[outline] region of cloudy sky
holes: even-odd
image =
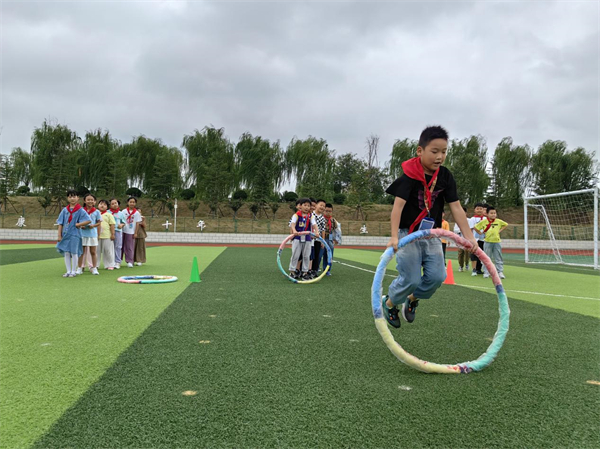
[[[82,136],[89,130],[103,128],[125,143],[141,133],[179,148],[183,136],[210,124],[223,128],[234,143],[244,131],[280,142],[286,148],[293,136],[304,138],[310,135],[326,139],[335,152],[365,154],[365,139],[372,133],[380,136],[380,162],[386,162],[395,139],[416,138],[427,124],[443,124],[454,139],[482,133],[492,151],[501,138],[511,135],[516,143],[536,147],[548,139],[566,140],[570,148],[581,146],[599,156],[599,6],[597,1],[423,2],[142,2],[75,1],[47,2],[1,2],[1,152],[6,153],[18,146],[29,150],[31,132],[47,118],[68,126]]]

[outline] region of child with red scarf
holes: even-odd
[[[110,212],[113,216],[115,220],[115,230],[114,249],[115,269],[120,269],[120,266],[122,258],[123,230],[124,225],[125,227],[125,220],[122,211],[120,210],[120,206],[121,202],[116,198],[110,198]]]
[[[319,235],[318,229],[314,217],[310,212],[311,208],[311,203],[310,199],[306,198],[300,201],[301,210],[292,216],[290,223],[290,232],[296,236],[292,241],[292,255],[289,267],[290,273],[290,277],[297,279],[309,280],[313,278],[309,273],[310,268],[311,240],[311,235],[299,235],[300,232],[311,231],[317,235]],[[302,274],[296,268],[299,260],[302,260]]]
[[[503,261],[500,234],[508,225],[508,223],[502,220],[497,218],[497,212],[495,208],[491,206],[487,206],[487,218],[481,221],[475,226],[475,230],[484,234],[485,234],[484,245],[484,251],[493,262],[500,278],[502,279],[506,278],[503,272]],[[485,278],[489,277],[489,273],[486,267],[483,265],[483,277]]]
[[[134,260],[135,240],[138,230],[139,224],[142,220],[141,215],[136,209],[137,203],[137,199],[134,197],[129,197],[127,202],[128,207],[122,211],[124,216],[125,225],[123,229],[123,251],[125,260],[129,268],[133,267]]]
[[[478,246],[484,251],[484,240],[485,236],[483,233],[477,232],[475,228],[477,224],[486,218],[485,214],[487,205],[480,202],[475,204],[474,209],[474,214],[469,220],[469,224],[472,231],[478,243]],[[483,274],[482,269],[482,264],[478,257],[471,253],[470,259],[471,259],[473,271],[472,272],[472,276],[476,276],[479,274]]]
[[[116,222],[112,214],[108,209],[109,205],[108,201],[103,199],[98,202],[98,210],[100,211],[102,218],[102,223],[99,231],[98,266],[100,265],[100,260],[103,260],[105,269],[114,270],[115,261],[114,254],[114,242],[116,233],[115,228]]]
[[[78,193],[74,190],[67,190],[67,197],[69,205],[62,210],[57,220],[58,228],[58,242],[56,246],[57,250],[65,257],[66,272],[62,277],[75,277],[80,254],[83,254],[82,238],[80,229],[85,226],[91,223],[91,219],[78,202],[79,198]]]
[[[82,274],[88,253],[91,257],[91,274],[98,275],[97,263],[98,229],[101,225],[102,219],[100,212],[95,208],[96,198],[93,194],[87,193],[84,197],[84,209],[90,217],[91,223],[88,225],[83,227],[81,231],[82,239],[82,243],[84,251],[79,260],[79,266],[76,272],[78,275]]]
[[[331,256],[333,259],[334,245],[338,245],[337,236],[338,222],[332,217],[333,207],[332,203],[326,203],[323,215],[325,221],[325,225],[323,233],[323,238],[331,251]],[[323,260],[322,267],[325,271],[326,266],[332,262],[328,260],[328,251],[323,247],[320,251],[320,256],[319,260]],[[326,275],[327,276],[331,276],[332,265],[331,265]]]
[[[397,306],[401,305],[403,318],[410,323],[414,321],[416,308],[420,299],[429,299],[440,286],[446,277],[441,241],[437,238],[417,240],[398,249],[398,243],[401,238],[420,229],[441,228],[444,203],[448,203],[456,222],[466,239],[471,242],[472,247],[477,249],[477,244],[457,195],[456,183],[450,171],[442,165],[446,157],[448,138],[446,130],[439,126],[432,126],[425,129],[421,134],[417,149],[417,156],[402,163],[404,174],[390,185],[386,192],[396,197],[391,216],[391,237],[387,247],[393,247],[396,252],[398,276],[390,285],[388,292],[382,299],[382,308],[386,319],[391,326],[400,328],[399,310]]]

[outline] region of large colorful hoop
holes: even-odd
[[[148,275],[143,275],[141,276],[123,276],[118,278],[117,281],[121,283],[134,284],[156,284],[169,283],[177,281],[179,279],[175,276],[170,276]]]
[[[392,353],[402,362],[418,370],[428,373],[469,373],[473,371],[480,371],[492,363],[502,346],[508,331],[510,310],[505,292],[495,267],[487,255],[479,247],[475,254],[485,266],[489,272],[497,293],[499,308],[499,320],[497,329],[492,342],[484,353],[477,360],[450,365],[438,364],[419,359],[406,351],[395,340],[383,315],[381,303],[383,278],[388,264],[395,256],[393,248],[388,248],[381,257],[372,285],[372,308],[376,326],[385,343]],[[438,237],[449,238],[462,248],[470,248],[471,244],[465,239],[449,231],[438,229],[417,231],[406,236],[399,241],[398,249],[419,239]]]
[[[322,244],[326,250],[328,255],[328,263],[326,267],[323,271],[321,275],[316,278],[309,280],[304,281],[295,279],[289,276],[286,270],[282,267],[281,260],[281,254],[287,243],[295,237],[293,234],[289,235],[281,244],[278,250],[277,255],[277,263],[279,268],[286,278],[292,282],[300,284],[309,284],[317,282],[322,279],[331,268],[332,259],[332,255],[331,250],[325,241],[322,237],[316,237],[316,235],[309,231],[304,231],[299,233],[299,235],[311,235],[311,237],[319,240]]]

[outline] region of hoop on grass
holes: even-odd
[[[331,250],[324,239],[321,237],[316,237],[316,235],[309,231],[298,232],[298,235],[309,235],[314,238],[320,241],[327,252],[328,256],[328,264],[319,277],[309,280],[304,281],[292,278],[282,266],[281,263],[281,254],[287,243],[292,240],[295,236],[293,233],[284,239],[279,248],[277,254],[277,263],[279,268],[286,278],[292,282],[302,284],[309,284],[317,282],[322,279],[331,268],[332,259],[332,255]]]
[[[179,279],[175,276],[170,276],[148,275],[143,275],[141,276],[123,276],[118,278],[117,281],[121,283],[134,284],[154,284],[169,283],[177,281]]]
[[[506,295],[497,271],[489,258],[479,247],[475,254],[485,266],[490,274],[497,293],[499,309],[499,317],[498,326],[492,342],[484,353],[475,360],[451,365],[439,364],[422,360],[405,351],[395,340],[384,317],[381,303],[382,295],[382,283],[388,263],[394,258],[395,254],[393,248],[387,248],[381,257],[373,282],[371,294],[372,308],[376,326],[385,343],[392,353],[402,362],[418,370],[428,373],[442,373],[446,374],[467,373],[474,371],[479,371],[490,365],[503,345],[509,326],[509,318],[510,312]],[[465,239],[449,231],[438,229],[416,231],[399,240],[398,249],[417,240],[427,238],[442,237],[452,239],[460,248],[470,248],[471,244]]]

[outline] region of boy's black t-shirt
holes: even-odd
[[[407,202],[403,209],[400,222],[400,229],[409,229],[412,224],[417,218],[421,212],[425,207],[424,185],[421,181],[410,178],[404,173],[400,178],[397,179],[387,188],[386,193],[402,198]],[[431,209],[431,216],[435,221],[435,227],[441,227],[442,215],[445,202],[450,203],[458,201],[456,183],[450,171],[445,167],[441,166],[438,175],[432,196],[433,206]],[[425,174],[426,180],[428,184],[433,176]],[[418,226],[414,230],[418,230]]]

